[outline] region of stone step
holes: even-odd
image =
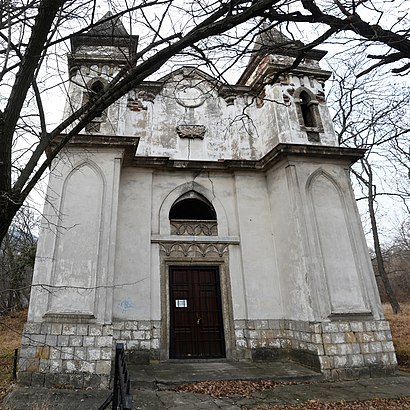
[[[298,381],[319,380],[323,379],[323,375],[291,361],[281,362],[240,362],[218,361],[180,361],[178,362],[162,362],[158,364],[140,365],[129,365],[130,376],[132,389],[146,389],[163,390],[171,388],[184,383],[191,383],[203,381],[220,380],[258,380],[291,381]]]

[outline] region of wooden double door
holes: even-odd
[[[222,316],[219,271],[218,267],[180,267],[170,267],[170,358],[220,358],[225,357],[225,347]]]

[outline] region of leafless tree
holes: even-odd
[[[313,26],[318,34],[311,37],[305,45],[300,44],[295,64],[302,60],[305,52],[320,44],[334,40],[340,42],[343,34],[346,43],[353,37],[367,44],[383,44],[381,52],[369,56],[374,62],[365,72],[390,64],[395,72],[402,75],[410,71],[410,42],[406,1],[395,1],[396,18],[391,18],[390,1],[351,0],[342,2],[335,0],[264,0],[252,1],[238,0],[216,1],[149,0],[139,1],[59,0],[1,0],[0,5],[0,88],[1,92],[0,109],[0,241],[4,238],[15,215],[59,152],[70,139],[81,131],[94,117],[171,61],[177,61],[186,54],[216,68],[215,58],[224,62],[219,65],[221,74],[250,52],[250,45],[260,30],[280,26],[295,38]],[[69,38],[96,25],[98,8],[102,4],[109,5],[113,14],[105,19],[114,20],[121,17],[141,32],[139,49],[128,63],[103,90],[56,126],[47,117],[43,99],[44,92],[58,83],[64,93],[65,82],[60,82],[59,57],[65,52]],[[20,148],[24,138],[27,145]]]
[[[9,230],[0,246],[0,315],[24,308],[28,306],[29,296],[35,256],[37,239],[35,233],[38,227],[38,217],[35,216],[33,210],[27,207],[22,207],[17,214],[13,221]]]
[[[368,63],[362,53],[335,62],[332,99],[335,112],[334,121],[341,145],[367,149],[366,155],[352,169],[352,175],[363,195],[358,200],[366,200],[373,241],[377,271],[382,281],[387,297],[395,313],[400,312],[400,305],[390,282],[383,253],[383,245],[380,239],[378,219],[378,206],[382,207],[383,199],[389,197],[400,203],[402,212],[409,211],[410,191],[408,181],[409,154],[405,151],[410,145],[410,122],[408,118],[408,108],[410,100],[409,87],[403,82],[397,83],[387,72],[373,71],[364,77],[360,73],[369,71],[365,68]]]

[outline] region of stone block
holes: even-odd
[[[257,320],[255,324],[256,328],[257,329],[269,329],[269,324],[268,320],[259,320],[258,322]]]
[[[113,327],[109,325],[105,325],[104,327],[103,325],[103,336],[112,336],[113,334]]]
[[[33,358],[36,356],[37,348],[34,346],[24,346],[26,347],[22,347],[20,351],[20,358]]]
[[[364,360],[363,355],[357,354],[353,354],[348,356],[348,362],[351,367],[362,367],[364,364]]]
[[[160,347],[160,342],[158,338],[154,338],[150,340],[151,344],[150,348],[153,350],[158,350]]]
[[[153,327],[151,334],[152,332],[152,337],[155,338],[160,338],[160,329],[159,327],[155,327],[154,329]]]
[[[42,373],[48,373],[50,370],[50,361],[46,359],[40,359],[39,364],[39,372]]]
[[[369,332],[372,331],[372,332],[377,331],[377,325],[375,321],[366,321],[365,323],[364,321],[365,330]]]
[[[87,348],[83,347],[75,347],[74,350],[74,358],[77,360],[86,360],[87,358]]]
[[[49,323],[42,323],[41,326],[41,333],[46,335],[49,334],[50,334],[51,330],[51,324]]]
[[[383,341],[382,344],[382,348],[384,352],[394,352],[394,345],[392,341]]]
[[[132,331],[128,330],[123,330],[122,332],[121,330],[120,338],[126,340],[131,340],[132,338]]]
[[[49,359],[50,353],[50,347],[46,346],[38,346],[36,349],[36,358],[43,359]]]
[[[321,369],[323,370],[327,369],[331,369],[331,362],[329,357],[325,356],[319,356],[319,360],[321,365]]]
[[[51,359],[49,365],[50,373],[61,373],[61,372],[63,369],[63,361],[58,359]]]
[[[65,335],[58,335],[57,338],[57,346],[62,346],[60,347],[69,346],[69,336]]]
[[[324,333],[328,333],[339,332],[339,327],[337,323],[333,322],[331,323],[322,323],[323,334]]]
[[[148,332],[139,330],[137,331],[133,331],[132,334],[132,339],[141,340],[145,340],[146,338],[146,333]]]
[[[79,371],[86,373],[95,373],[96,371],[96,364],[95,362],[81,361],[79,365]]]
[[[139,321],[138,324],[138,329],[141,330],[151,330],[151,322],[149,321]]]
[[[361,352],[361,347],[359,343],[353,343],[351,344],[352,350],[352,354],[360,354]]]
[[[64,346],[66,347],[61,347],[61,359],[68,360],[72,360],[74,356],[74,347],[68,347]]]
[[[83,344],[83,336],[70,336],[69,339],[69,346],[78,347],[82,346]]]
[[[135,331],[139,329],[138,322],[136,321],[129,321],[125,322],[124,330],[131,330],[131,331],[135,330]]]
[[[140,341],[138,340],[131,340],[129,341],[128,341],[126,345],[127,347],[127,349],[138,349],[140,345]]]
[[[62,329],[62,335],[76,335],[77,331],[77,326],[72,324],[63,324]]]
[[[105,374],[109,375],[111,372],[111,361],[107,360],[101,360],[96,363],[95,373],[98,374]]]
[[[364,354],[363,356],[364,360],[364,364],[370,366],[368,365],[372,366],[376,365],[378,361],[377,356],[376,354]]]
[[[113,337],[111,336],[99,336],[101,337],[96,337],[96,341],[95,342],[97,347],[112,347],[113,343]]]
[[[332,343],[344,343],[346,342],[345,333],[341,332],[333,332],[335,333],[331,333],[331,337]]]
[[[22,340],[22,346],[29,346],[33,343],[31,343],[30,335],[23,335]]]
[[[31,382],[31,386],[36,387],[43,387],[45,383],[45,375],[42,373],[34,372],[32,375]]]
[[[17,380],[19,384],[27,386],[30,386],[32,381],[32,374],[31,372],[19,371],[17,375]]]
[[[322,337],[323,343],[328,344],[332,343],[332,339],[331,334],[323,334]]]
[[[88,325],[86,324],[78,324],[77,326],[77,330],[76,334],[79,336],[84,336],[88,335]]]
[[[369,354],[370,352],[370,344],[368,343],[362,343],[360,344],[361,352],[361,353],[365,354]]]
[[[369,344],[370,349],[370,353],[381,353],[383,350],[381,342],[373,342]]]
[[[149,340],[145,340],[140,342],[140,348],[145,350],[149,350],[151,346],[151,344]]]
[[[45,344],[46,336],[47,335],[41,334],[32,334],[28,337],[30,337],[30,340],[31,344],[39,344],[43,345]]]
[[[95,337],[93,336],[83,336],[83,346],[86,347],[91,347],[95,346]]]
[[[117,340],[121,338],[121,331],[119,330],[113,330],[113,337],[116,341]]]
[[[84,387],[90,388],[93,389],[100,389],[107,388],[109,385],[108,381],[108,377],[102,377],[101,375],[93,374],[84,374]]]
[[[267,322],[269,323],[269,328],[271,329],[275,329],[279,330],[280,329],[280,325],[279,320],[275,319],[271,319]]]
[[[326,356],[327,355],[337,355],[338,353],[337,345],[333,344],[324,344],[324,348]]]
[[[339,328],[340,332],[350,332],[351,330],[350,323],[348,322],[339,322]]]
[[[45,343],[49,346],[53,347],[57,346],[57,335],[47,334],[46,337]]]
[[[31,372],[37,372],[39,368],[39,359],[33,358],[26,358],[25,361],[25,367],[26,371]]]
[[[89,329],[88,334],[90,336],[102,336],[102,326],[100,325],[89,325]]]
[[[364,331],[364,327],[363,322],[359,321],[354,321],[350,322],[351,331],[356,332],[362,332]]]
[[[50,359],[54,360],[56,359],[60,359],[61,357],[61,348],[55,347],[51,347],[50,350]]]
[[[380,331],[389,331],[390,329],[389,322],[387,321],[377,321],[376,324],[377,330]]]
[[[88,348],[87,351],[87,360],[90,361],[96,361],[100,360],[101,354],[101,349],[99,348]]]
[[[112,359],[114,355],[113,353],[113,349],[109,347],[104,347],[100,349],[101,360],[110,360]]]
[[[333,361],[334,359],[334,368],[343,368],[347,366],[347,356],[334,356]]]
[[[52,323],[51,326],[50,334],[55,335],[61,335],[62,333],[62,324]]]
[[[78,372],[80,365],[80,361],[76,360],[63,360],[62,363],[62,368],[64,373],[74,373]]]
[[[69,374],[68,377],[68,386],[75,389],[82,389],[85,387],[84,384],[84,375],[82,374]]]
[[[24,326],[24,333],[29,334],[40,334],[41,332],[41,323],[39,323],[27,322]]]
[[[125,328],[125,322],[113,322],[112,326],[113,330],[124,330]]]

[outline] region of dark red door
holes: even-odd
[[[219,269],[215,267],[170,267],[170,302],[171,306],[170,323],[170,358],[200,358],[225,357],[225,348],[223,332],[219,278]]]

